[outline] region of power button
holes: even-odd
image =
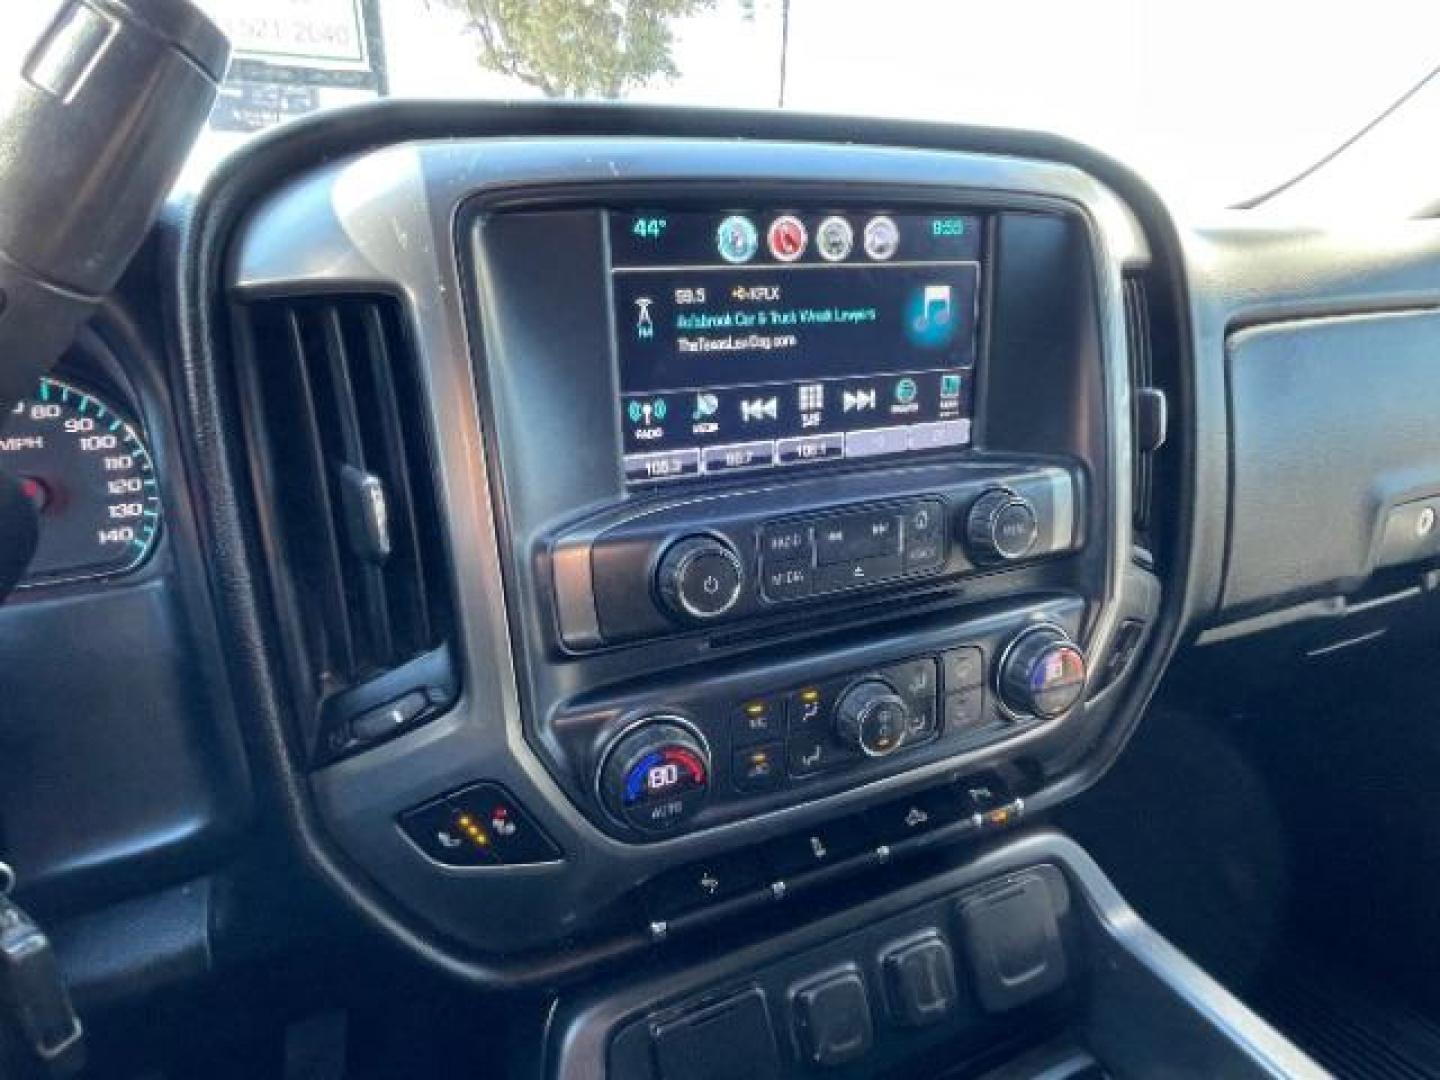
[[[662,558],[657,573],[657,587],[662,601],[672,613],[697,620],[711,619],[725,614],[739,601],[744,582],[743,567],[737,554],[721,540],[706,535],[684,538],[672,546]]]

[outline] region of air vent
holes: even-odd
[[[385,297],[339,297],[264,301],[244,308],[240,363],[259,513],[285,630],[316,753],[327,760],[419,723],[454,693],[445,646],[452,628],[445,555],[436,501],[424,397],[397,301]]]
[[[1132,429],[1137,435],[1137,451],[1134,456],[1133,499],[1134,527],[1143,543],[1150,529],[1154,489],[1154,455],[1139,437],[1147,424],[1141,413],[1144,395],[1155,388],[1152,329],[1145,283],[1140,276],[1127,275],[1124,280],[1124,304],[1133,408]]]

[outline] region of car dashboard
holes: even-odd
[[[1198,1060],[1271,1072],[1299,1059],[1198,971],[1138,934],[1084,852],[1047,827],[1053,810],[1097,782],[1123,750],[1176,649],[1291,626],[1336,628],[1356,604],[1431,586],[1440,482],[1416,447],[1434,449],[1424,371],[1440,281],[1440,235],[1421,224],[1380,243],[1238,220],[1184,229],[1140,178],[1096,153],[1049,136],[879,121],[621,108],[388,103],[286,125],[224,162],[200,194],[174,200],[119,291],[54,374],[15,410],[0,456],[43,499],[41,559],[0,617],[0,653],[20,672],[0,728],[0,844],[35,904],[63,918],[133,919],[138,904],[168,929],[110,964],[167,962],[170,979],[210,967],[219,910],[240,925],[297,874],[374,933],[460,980],[488,989],[562,989],[545,1065],[556,1075],[679,1075],[714,1014],[727,1033],[794,1027],[779,1056],[850,1068],[857,1031],[831,1029],[867,990],[896,1022],[867,1029],[864,1053],[894,1065],[962,1022],[916,991],[913,973],[1008,926],[1031,968],[974,976],[987,1016],[1054,994],[1079,967],[1137,994],[1148,978],[1188,988]],[[1164,1052],[1099,1020],[1092,1040],[1144,1056]],[[267,873],[236,875],[261,834]],[[1345,369],[1363,354],[1377,370],[1358,387]],[[81,985],[94,957],[69,954]]]

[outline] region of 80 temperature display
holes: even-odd
[[[157,539],[161,516],[157,481],[151,456],[135,425],[98,397],[68,382],[42,377],[35,395],[17,402],[0,431],[0,468],[17,478],[39,513],[39,545],[21,587],[115,575],[134,569],[148,557]]]

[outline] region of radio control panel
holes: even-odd
[[[957,481],[953,470],[925,470],[901,479],[888,476],[883,499],[853,501],[832,496],[813,500],[807,509],[796,514],[797,489],[776,487],[750,493],[687,499],[642,511],[627,519],[564,536],[551,549],[560,638],[569,649],[582,650],[672,634],[703,625],[782,614],[805,603],[846,599],[850,593],[928,583],[1076,550],[1081,542],[1079,479],[1066,468],[1044,466],[1021,470],[999,470]],[[859,478],[844,490],[864,491]]]
[[[936,499],[924,499],[870,509],[803,518],[766,525],[761,529],[759,549],[760,593],[765,600],[778,603],[804,599],[937,571],[943,567],[947,548],[944,504]]]

